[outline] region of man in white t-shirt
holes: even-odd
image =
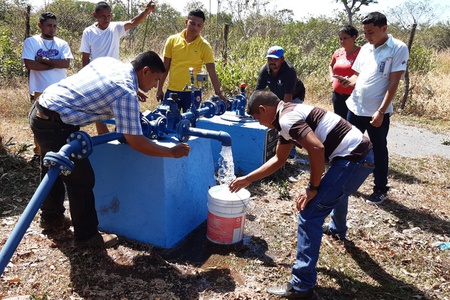
[[[150,1],[143,12],[128,21],[112,22],[112,11],[110,5],[103,1],[97,3],[93,15],[97,22],[90,26],[84,29],[81,42],[80,51],[82,54],[82,67],[84,67],[94,60],[100,57],[111,57],[119,59],[120,38],[127,33],[127,31],[137,26],[144,21],[151,12],[155,12],[155,3]],[[103,134],[109,131],[106,125],[102,123],[96,123],[97,134]],[[147,96],[139,90],[138,95],[140,101],[146,101]]]
[[[40,15],[38,26],[41,31],[41,35],[35,35],[26,39],[23,46],[22,59],[26,68],[30,71],[29,78],[29,91],[35,101],[47,87],[67,77],[66,72],[73,58],[70,48],[67,42],[55,36],[57,28],[57,17],[52,13],[46,12]],[[35,142],[34,154],[37,159],[40,155],[40,146]]]
[[[82,67],[86,66],[89,62],[94,60],[99,57],[111,57],[119,59],[119,54],[120,38],[129,30],[137,26],[145,20],[148,14],[155,11],[155,3],[150,1],[143,12],[128,21],[115,22],[111,22],[112,16],[111,8],[107,3],[102,1],[97,3],[93,15],[97,22],[86,28],[83,32],[80,49],[82,53]]]

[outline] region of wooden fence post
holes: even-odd
[[[408,65],[407,65],[404,78],[405,78],[405,84],[404,93],[402,97],[401,102],[400,109],[403,110],[406,104],[407,99],[409,94],[410,86],[410,80],[408,68]],[[411,51],[411,50],[415,34],[417,25],[415,22],[412,26],[412,27],[408,43],[408,49],[410,53]]]
[[[25,33],[25,39],[29,37],[30,35],[30,19],[31,5],[27,5],[26,10],[26,14]]]
[[[224,24],[224,38],[223,53],[224,65],[228,64],[227,63],[227,46],[228,42],[229,28],[229,24]]]

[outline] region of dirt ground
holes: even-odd
[[[233,245],[218,245],[207,240],[205,222],[173,249],[160,249],[121,237],[118,247],[105,250],[82,250],[72,247],[73,230],[45,234],[38,226],[39,217],[35,217],[0,280],[0,299],[69,299],[278,299],[264,292],[268,286],[283,283],[290,279],[290,271],[295,260],[297,212],[293,204],[293,198],[309,179],[307,158],[303,156],[304,161],[290,160],[284,168],[266,180],[253,184],[248,188],[252,195],[247,214],[243,241]],[[450,187],[447,179],[450,162],[442,158],[442,150],[431,151],[429,137],[424,145],[418,145],[424,137],[410,138],[414,128],[393,124],[389,137],[391,154],[392,170],[389,180],[392,187],[388,200],[381,206],[368,205],[364,200],[371,192],[371,177],[350,200],[348,223],[349,229],[348,242],[337,241],[327,236],[323,238],[318,270],[318,299],[450,299],[450,251],[440,251],[437,244],[450,241]],[[0,246],[4,244],[38,184],[36,168],[29,160],[30,154],[24,158],[18,157],[17,168],[3,166],[0,175],[2,194],[0,201]],[[426,148],[423,155],[426,159],[406,156],[406,149],[419,149]],[[433,142],[442,138],[428,131],[433,137]],[[294,177],[296,181],[288,182],[287,177]],[[406,139],[400,142],[399,134]]]

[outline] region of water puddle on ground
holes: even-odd
[[[180,243],[169,249],[154,249],[165,261],[190,264],[196,267],[207,268],[214,267],[227,269],[230,268],[232,257],[242,257],[254,256],[260,258],[264,258],[267,250],[267,244],[260,238],[247,235],[244,234],[242,241],[232,244],[217,244],[207,239],[206,234],[207,225],[205,221],[198,227],[185,237]],[[218,184],[223,184],[227,185],[233,181],[236,177],[234,173],[234,164],[232,154],[231,147],[223,146],[220,153],[219,166],[216,178]],[[247,215],[247,221],[252,221],[252,216]],[[235,255],[230,256],[231,252]]]

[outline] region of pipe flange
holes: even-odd
[[[183,119],[178,122],[176,130],[176,135],[179,141],[180,140],[181,142],[185,142],[189,140],[189,136],[188,132],[191,125],[190,121],[187,119]]]
[[[163,117],[159,117],[155,122],[154,129],[154,135],[158,138],[164,138],[167,134],[166,135],[167,129],[167,118],[162,116]]]
[[[219,116],[224,114],[227,110],[227,105],[223,100],[219,100],[219,101],[215,103],[217,107],[216,111],[216,115],[218,115]]]
[[[147,137],[148,138],[152,138],[154,133],[154,128],[153,122],[155,121],[150,120],[147,118],[143,116],[141,116],[141,126],[143,133],[143,135]]]
[[[202,108],[208,108],[208,112],[204,114],[204,117],[209,118],[211,118],[215,116],[216,112],[216,106],[213,102],[209,101],[205,101],[202,105],[201,109]]]
[[[66,141],[69,143],[76,140],[79,141],[79,142],[81,146],[78,152],[75,152],[71,154],[72,157],[78,159],[82,159],[86,158],[92,153],[93,149],[93,143],[91,138],[87,133],[82,131],[78,131],[70,134]]]
[[[61,173],[62,174],[66,176],[71,174],[72,171],[74,167],[74,162],[71,161],[69,157],[64,156],[58,153],[52,152],[47,152],[43,160],[43,162],[44,166],[49,167],[58,167]]]

